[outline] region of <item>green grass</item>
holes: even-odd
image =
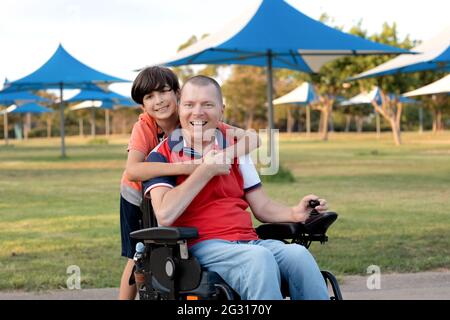
[[[312,244],[311,249],[322,269],[327,269],[340,276],[346,274],[365,274],[368,266],[374,264],[380,266],[382,272],[411,272],[450,267],[450,133],[435,135],[410,133],[403,135],[404,145],[395,148],[388,133],[377,141],[374,134],[332,134],[328,143],[298,135],[281,135],[280,159],[285,171],[280,177],[291,182],[290,173],[295,177],[295,182],[283,183],[265,178],[264,185],[269,195],[278,201],[294,204],[305,194],[314,193],[329,200],[330,209],[339,213],[339,218],[328,232],[330,240],[326,245]],[[5,146],[0,142],[0,290],[16,289],[35,290],[39,289],[66,288],[67,266],[76,265],[81,268],[81,287],[118,287],[125,259],[120,257],[119,206],[119,184],[126,158],[127,137],[116,137],[94,144],[90,140],[70,137],[67,141],[67,159],[60,159],[59,139],[13,142],[14,146]]]

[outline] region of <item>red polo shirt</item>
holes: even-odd
[[[189,241],[189,246],[208,239],[239,240],[258,240],[252,221],[251,214],[247,211],[248,205],[245,199],[245,193],[262,185],[250,157],[246,156],[241,158],[233,164],[229,175],[215,176],[200,192],[173,225],[177,227],[197,227],[200,238]],[[183,136],[172,134],[152,151],[146,161],[153,162],[164,162],[171,163],[185,161],[196,154],[192,149],[184,147]],[[150,190],[159,186],[163,186],[172,188],[184,182],[189,176],[167,176],[151,179],[144,182],[145,193],[149,194]],[[224,148],[227,143],[218,129],[217,131],[216,140],[220,149]]]

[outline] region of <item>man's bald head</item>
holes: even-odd
[[[213,85],[216,89],[218,101],[222,104],[223,104],[223,100],[222,91],[220,86],[217,81],[210,77],[202,75],[198,75],[188,79],[183,85],[181,89],[181,93],[180,95],[182,98],[183,92],[183,91],[187,85],[202,86],[204,86]]]

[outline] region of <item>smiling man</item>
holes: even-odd
[[[280,288],[282,278],[289,283],[291,299],[329,299],[325,282],[313,257],[305,247],[295,244],[285,244],[278,240],[259,240],[252,223],[251,214],[246,210],[249,206],[257,219],[264,222],[304,222],[309,216],[312,208],[308,208],[309,200],[318,199],[321,205],[315,208],[321,213],[327,209],[326,201],[314,195],[305,196],[296,206],[290,207],[272,201],[264,192],[258,175],[248,156],[228,161],[221,151],[229,144],[226,133],[216,129],[222,118],[224,109],[220,85],[210,77],[196,76],[188,80],[181,90],[179,113],[182,130],[175,131],[151,152],[147,161],[173,163],[195,158],[202,159],[201,163],[190,176],[158,177],[144,182],[145,194],[151,197],[156,217],[160,226],[197,227],[199,237],[188,243],[190,250],[204,268],[216,272],[244,299],[282,299]]]

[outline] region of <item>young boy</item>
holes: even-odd
[[[128,147],[128,157],[125,171],[122,176],[120,192],[120,217],[122,248],[122,256],[129,258],[122,274],[119,295],[119,299],[135,299],[137,286],[128,284],[134,265],[133,258],[135,251],[136,241],[128,236],[131,232],[141,228],[142,214],[139,207],[142,200],[141,181],[160,176],[167,176],[190,175],[195,169],[197,165],[190,163],[171,164],[165,163],[156,163],[144,162],[148,155],[163,139],[179,126],[178,107],[180,88],[177,76],[169,68],[159,67],[148,67],[141,71],[133,82],[131,93],[133,100],[141,105],[143,112],[133,127]],[[231,159],[248,153],[255,149],[259,146],[259,139],[256,134],[220,123],[219,129],[235,136],[237,141],[235,145],[231,146],[224,151],[225,155]]]

